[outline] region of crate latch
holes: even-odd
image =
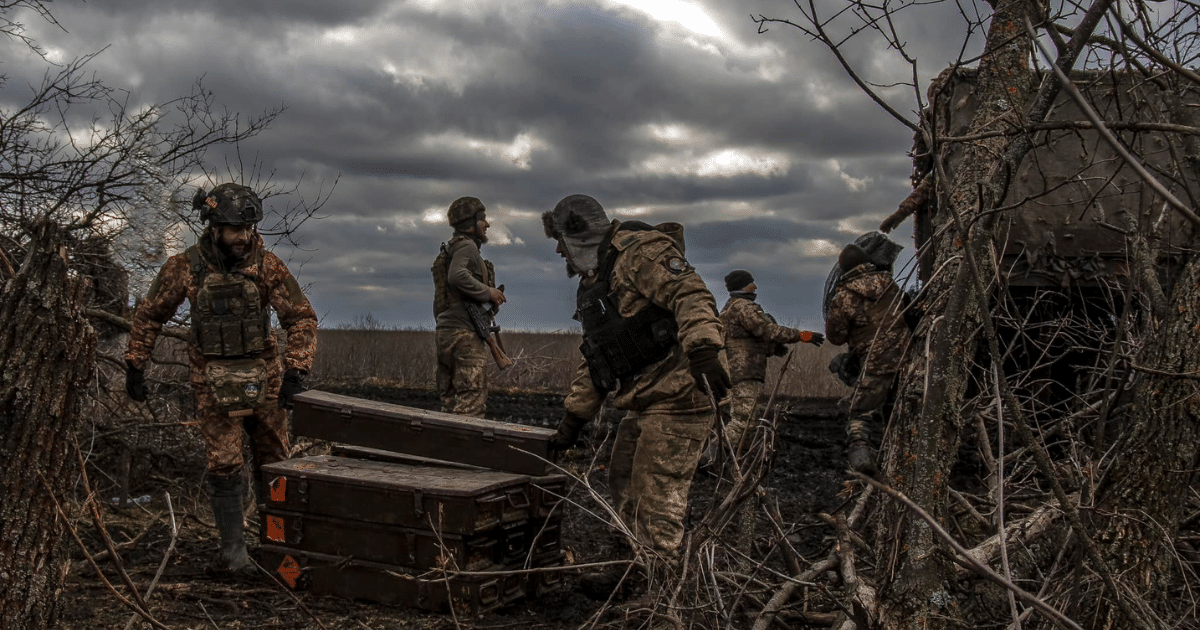
[[[416,563],[416,534],[412,532],[406,532],[405,537],[408,556],[408,561],[410,565]]]

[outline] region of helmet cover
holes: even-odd
[[[193,208],[199,210],[199,220],[215,225],[231,225],[238,226],[258,223],[263,217],[262,201],[255,192],[248,187],[234,183],[224,183],[206,193],[199,187],[193,198]]]
[[[454,200],[448,209],[447,216],[449,224],[457,230],[463,231],[471,228],[478,220],[478,216],[484,213],[486,209],[483,203],[477,197],[465,196]]]

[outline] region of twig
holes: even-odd
[[[92,318],[99,319],[105,322],[127,331],[131,330],[132,326],[130,321],[112,313],[94,308],[85,308],[80,310],[84,315]],[[170,337],[186,341],[189,340],[190,328],[186,327],[174,327],[168,328],[164,327],[159,334]]]
[[[36,470],[42,485],[53,502],[59,516],[66,525],[68,531],[79,546],[83,554],[96,573],[102,583],[120,602],[133,610],[156,628],[163,630],[169,630],[169,628],[157,620],[146,610],[139,608],[137,604],[120,594],[114,586],[110,583],[97,563],[88,551],[86,547],[75,528],[70,524],[70,520],[65,513],[44,476],[40,470]]]
[[[824,560],[812,566],[808,571],[795,576],[796,582],[785,583],[771,598],[755,620],[752,630],[767,630],[799,586],[798,582],[810,582],[817,576],[837,566],[838,562],[835,553],[830,553]]]
[[[220,630],[218,625],[209,614],[203,603],[204,602],[197,602],[203,613],[210,623],[212,623],[213,627]]]
[[[851,470],[851,474],[900,501],[914,513],[928,524],[932,531],[955,551],[960,557],[985,578],[1011,591],[1016,596],[1036,608],[1058,624],[1073,630],[1083,630],[1079,625],[1062,613],[1037,597],[1025,591],[977,560],[943,528],[932,516],[901,492],[870,477]]]
[[[172,535],[170,545],[165,553],[158,569],[142,599],[144,601],[148,600],[156,587],[176,547],[178,539],[179,533],[169,492],[166,492],[165,498],[170,516],[171,528]],[[132,615],[125,626],[125,630],[130,630],[139,615]]]
[[[319,620],[316,616],[292,591],[270,572],[268,571],[252,558],[249,558],[250,562],[261,572],[268,576],[279,588],[289,595],[294,602],[323,630],[327,630],[326,626]]]
[[[1133,370],[1166,377],[1179,378],[1195,380],[1200,380],[1200,374],[1192,373],[1179,373],[1163,371],[1145,367],[1134,364],[1129,365]]]
[[[997,503],[996,514],[1001,562],[1005,578],[1011,582],[1012,574],[1008,556],[1004,517],[1004,487],[1006,482],[1004,464],[1005,441],[1003,400],[1001,395],[999,382],[1001,378],[997,364],[993,363],[993,373],[997,419],[997,438],[998,458],[996,472],[997,477],[996,490],[996,499]],[[1023,630],[1014,594],[1009,590],[1008,598],[1015,630]]]

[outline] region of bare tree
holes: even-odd
[[[1053,2],[1007,0],[945,7],[939,2],[796,1],[799,18],[756,17],[761,29],[789,24],[829,49],[859,86],[889,114],[915,132],[913,193],[881,227],[886,231],[913,215],[919,253],[923,311],[882,448],[883,478],[895,498],[881,501],[871,523],[875,569],[865,576],[880,597],[845,596],[873,628],[942,628],[1000,623],[1012,627],[1156,628],[1195,626],[1195,551],[1181,531],[1194,521],[1200,348],[1195,342],[1197,217],[1200,80],[1196,73],[1198,7],[1191,3]],[[958,59],[947,69],[923,67],[903,29],[917,19],[946,23],[956,12],[962,21]],[[911,68],[905,76],[868,76],[850,64],[848,50],[874,35]],[[965,579],[964,568],[988,581]]]
[[[93,54],[58,65],[46,62],[47,73],[22,106],[0,110],[0,437],[0,457],[9,471],[0,478],[0,627],[24,630],[54,626],[67,562],[60,544],[65,525],[61,517],[68,491],[81,472],[67,449],[80,423],[89,384],[97,377],[96,327],[120,325],[127,306],[128,271],[139,266],[156,267],[166,252],[162,234],[172,228],[188,229],[192,187],[215,183],[205,159],[210,148],[237,146],[264,131],[282,109],[247,118],[218,106],[214,95],[198,81],[189,94],[150,106],[131,107],[128,96],[88,70]],[[41,51],[12,17],[17,9],[30,9],[56,24],[47,4],[37,0],[0,1],[0,32],[26,43],[35,56]],[[256,186],[264,197],[294,193],[297,188],[279,184],[259,163],[225,165],[232,179]],[[287,204],[271,234],[288,239],[297,225],[314,215],[324,199],[321,193],[315,203]],[[106,402],[110,411],[121,403]]]

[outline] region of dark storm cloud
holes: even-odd
[[[608,0],[527,2],[499,0],[464,3],[409,1],[195,2],[118,0],[104,3],[56,3],[55,12],[68,34],[26,19],[38,38],[67,58],[109,47],[92,64],[110,84],[129,91],[133,104],[163,101],[188,91],[199,76],[221,106],[248,115],[287,106],[268,131],[241,147],[242,158],[263,165],[278,183],[304,178],[305,196],[341,177],[319,220],[308,222],[298,236],[303,250],[277,249],[295,262],[328,326],[368,312],[390,325],[431,326],[429,266],[439,244],[451,235],[442,217],[451,200],[468,193],[488,204],[494,239],[485,249],[512,297],[503,314],[505,326],[569,328],[573,285],[537,217],[568,193],[595,195],[615,218],[685,222],[691,259],[723,302],[722,275],[735,266],[753,267],[761,285],[777,290],[763,303],[810,320],[817,317],[820,287],[839,246],[886,217],[908,190],[910,131],[886,116],[849,81],[833,56],[788,26],[758,34],[749,15],[795,16],[793,3],[758,0],[742,3],[697,1],[721,35],[692,31],[679,23],[687,12],[655,13]],[[870,46],[851,46],[845,53],[877,83],[895,83]],[[40,66],[29,60],[3,68],[10,77],[40,77]],[[936,26],[913,20],[922,47],[935,44]],[[896,88],[888,91],[902,112],[912,108],[912,96]],[[213,170],[224,171],[227,155],[215,150],[208,157]],[[11,101],[14,82],[0,91],[0,100]],[[5,58],[18,58],[9,44]]]
[[[801,237],[812,238],[812,226],[791,220],[778,218],[760,219],[755,218],[716,222],[709,222],[687,227],[687,242],[690,249],[700,248],[718,250],[726,247],[733,242],[743,246],[753,242],[774,243],[783,243]],[[823,234],[828,230],[818,228]]]

